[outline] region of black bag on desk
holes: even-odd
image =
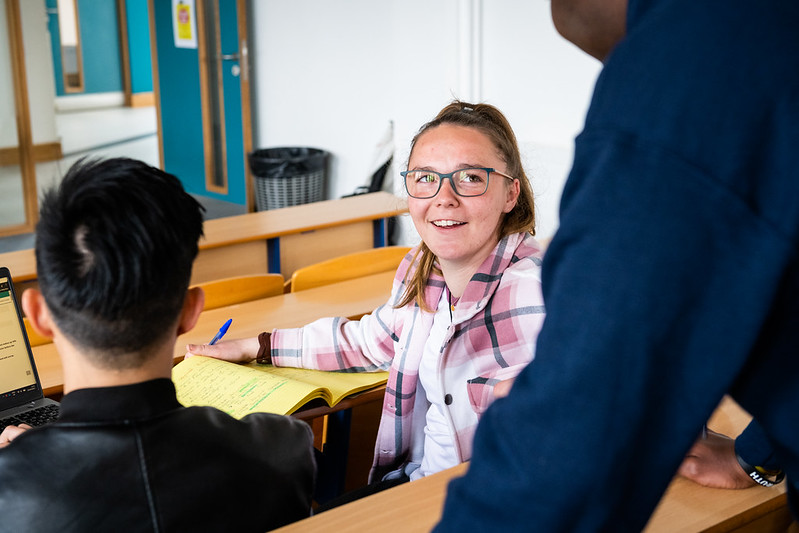
[[[393,157],[389,157],[387,161],[382,165],[373,173],[368,186],[358,186],[353,193],[342,197],[343,198],[351,197],[359,195],[381,191],[385,180],[385,177],[392,163]],[[390,217],[387,222],[387,243],[390,245],[396,245],[397,241],[396,233],[397,217]]]

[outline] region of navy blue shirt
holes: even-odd
[[[538,340],[535,360],[521,373],[507,398],[496,401],[479,422],[469,474],[450,485],[439,531],[489,530],[640,531],[703,425],[723,395],[728,392],[761,424],[794,494],[799,480],[799,124],[799,3],[794,0],[630,0],[627,37],[613,50],[598,79],[583,131],[576,140],[574,164],[563,193],[559,227],[543,263],[543,285],[547,316]]]

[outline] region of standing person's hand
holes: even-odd
[[[691,480],[701,485],[717,488],[736,489],[747,488],[756,484],[744,471],[738,463],[735,452],[735,440],[719,433],[707,429],[707,437],[699,438],[688,453],[679,468],[678,474]]]

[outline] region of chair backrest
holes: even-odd
[[[284,279],[281,274],[261,274],[257,275],[240,276],[222,279],[196,284],[205,291],[205,302],[203,310],[208,310],[276,295],[283,294]]]
[[[411,248],[399,246],[389,246],[370,249],[342,256],[297,269],[293,274],[290,281],[290,292],[295,292],[377,273],[396,270],[402,259]]]
[[[51,343],[53,342],[51,338],[45,337],[37,333],[32,327],[27,317],[24,317],[23,320],[30,346],[33,347]]]

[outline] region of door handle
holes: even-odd
[[[219,56],[221,60],[239,60],[239,54],[223,54]]]

